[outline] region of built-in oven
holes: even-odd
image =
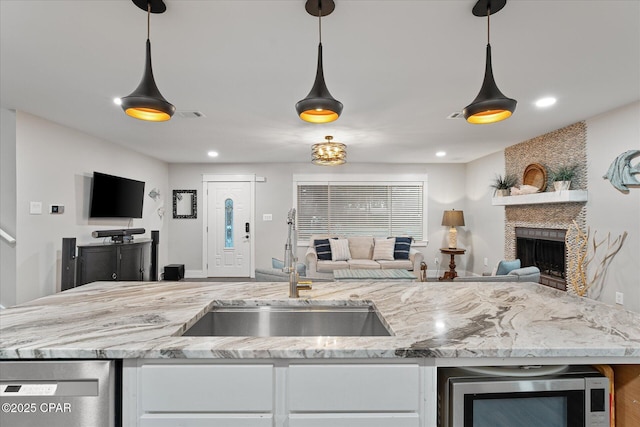
[[[609,379],[591,366],[528,366],[503,368],[498,367],[442,368],[438,369],[438,426],[443,427],[511,427],[516,426],[539,427],[610,427]]]
[[[120,381],[121,361],[105,360],[81,360],[67,361],[39,360],[37,361],[0,361],[0,426],[39,427],[121,427]]]

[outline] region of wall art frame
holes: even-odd
[[[173,190],[173,219],[197,219],[197,190]]]

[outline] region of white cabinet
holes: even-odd
[[[146,364],[138,368],[139,390],[139,412],[138,425],[142,427],[213,427],[217,426],[232,427],[267,427],[273,425],[274,387],[274,368],[271,364],[259,365],[163,364]]]
[[[419,365],[399,365],[365,364],[359,365],[349,364],[347,365],[290,365],[289,370],[289,410],[294,411],[417,411],[419,406]]]
[[[342,427],[379,426],[416,427],[420,425],[420,370],[417,364],[348,364],[343,365],[293,365],[289,366],[288,389],[289,427],[310,427],[323,426]]]
[[[146,414],[140,420],[139,426],[150,427],[213,427],[217,426],[228,427],[273,427],[273,418],[271,414],[267,415],[254,415],[244,414],[240,415],[226,414],[180,414],[168,415]]]
[[[425,379],[430,376],[424,371],[430,369],[414,359],[375,362],[359,360],[328,360],[317,363],[297,360],[223,361],[185,360],[149,360],[125,361],[123,372],[123,427],[433,427],[426,412],[433,412],[425,403]]]
[[[273,404],[273,365],[210,365],[202,364],[200,365],[145,365],[140,368],[142,412],[188,412],[192,411],[203,412],[271,412]]]
[[[419,414],[415,413],[405,414],[400,413],[392,414],[357,414],[346,413],[342,414],[290,414],[288,427],[415,427],[420,425]]]

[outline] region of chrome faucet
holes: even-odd
[[[296,268],[297,258],[296,254],[297,246],[297,232],[295,226],[295,218],[296,212],[295,208],[290,209],[287,217],[288,231],[288,235],[285,247],[285,251],[283,272],[288,273],[289,275],[289,298],[299,298],[299,290],[311,290],[311,285],[298,285],[298,273]]]

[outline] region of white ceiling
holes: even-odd
[[[510,0],[504,9],[490,18],[494,76],[501,91],[519,102],[512,118],[493,125],[470,125],[462,119],[446,119],[449,114],[460,111],[476,97],[484,74],[486,19],[471,15],[475,0],[335,0],[336,10],[322,20],[325,80],[333,96],[344,104],[343,116],[331,124],[309,124],[298,119],[293,105],[308,94],[315,76],[318,35],[317,19],[306,13],[303,0],[165,0],[167,13],[151,16],[152,59],[156,81],[164,97],[180,111],[200,111],[207,117],[197,119],[176,117],[166,123],[149,123],[129,118],[111,99],[131,93],[142,77],[146,34],[146,14],[129,0],[57,1],[1,0],[0,83],[2,108],[21,110],[170,162],[309,162],[311,145],[329,135],[348,146],[348,162],[406,163],[467,162],[517,143],[640,99],[640,0],[579,1],[575,0]],[[555,107],[539,110],[532,103],[546,94],[559,98]],[[206,157],[209,149],[221,153],[217,160]],[[434,154],[441,149],[449,154],[440,160]]]

